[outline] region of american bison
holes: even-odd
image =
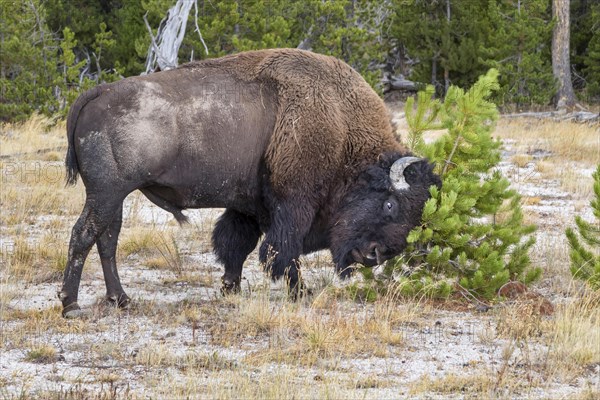
[[[84,260],[95,242],[99,251],[107,290],[107,300],[123,307],[130,302],[120,283],[115,260],[118,236],[121,228],[123,202],[127,195],[139,189],[151,202],[172,213],[179,222],[185,222],[184,208],[225,208],[214,229],[212,240],[216,255],[225,268],[222,290],[226,292],[239,289],[243,263],[264,233],[258,256],[274,279],[286,276],[293,294],[300,290],[299,255],[330,248],[338,273],[347,276],[353,263],[374,266],[404,251],[408,232],[419,223],[423,205],[429,196],[428,187],[441,184],[428,161],[414,157],[395,140],[384,103],[356,71],[338,59],[292,48],[246,52],[221,58],[190,63],[175,69],[101,85],[80,96],[71,108],[67,123],[68,147],[66,162],[68,183],[73,184],[80,174],[87,190],[84,208],[72,231],[63,285],[59,293],[65,317],[79,315],[78,292]]]

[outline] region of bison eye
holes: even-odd
[[[385,215],[395,216],[397,213],[397,202],[393,199],[389,199],[384,202],[383,206],[383,210]]]

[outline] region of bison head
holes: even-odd
[[[424,204],[430,196],[429,187],[433,185],[441,188],[441,180],[433,171],[433,167],[424,159],[408,156],[402,156],[398,153],[382,155],[378,163],[367,168],[346,194],[333,220],[334,224],[330,232],[331,251],[338,271],[342,276],[347,276],[351,273],[350,264],[359,263],[368,266],[374,266],[400,254],[407,245],[406,239],[409,232],[420,223]]]

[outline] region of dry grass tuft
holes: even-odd
[[[532,162],[533,158],[531,155],[527,154],[517,154],[512,157],[511,156],[511,161],[516,165],[522,168],[526,167],[528,164]]]
[[[181,355],[174,354],[169,346],[160,344],[155,346],[147,347],[142,348],[135,357],[135,363],[149,367],[158,368],[173,367],[183,371],[194,370],[214,370],[232,369],[236,368],[236,363],[223,357],[216,352],[208,353],[194,351],[190,350]]]
[[[354,383],[353,387],[357,389],[366,389],[381,388],[390,387],[391,383],[387,380],[383,379],[376,375],[368,375],[368,376],[357,379]]]
[[[451,373],[439,379],[432,379],[429,375],[424,375],[413,383],[409,385],[409,394],[414,396],[418,394],[430,392],[446,395],[451,394],[459,394],[471,396],[482,396],[491,392],[494,386],[494,382],[489,374],[473,375],[457,375]]]
[[[278,365],[273,367],[243,371],[236,370],[232,371],[226,370],[213,372],[209,371],[205,379],[199,379],[198,375],[188,374],[182,380],[172,380],[169,374],[160,379],[147,382],[153,389],[153,397],[162,398],[198,398],[231,400],[246,399],[356,399],[365,399],[365,391],[350,391],[343,388],[344,381],[339,378],[330,377],[324,372],[299,371],[295,368],[283,365]]]
[[[39,217],[51,214],[59,216],[73,215],[79,212],[79,204],[70,199],[67,193],[67,189],[59,188],[54,184],[46,184],[26,183],[20,182],[13,185],[15,186],[4,187],[0,192],[0,203],[4,211],[0,214],[0,222],[6,226],[22,224],[32,225],[38,222]]]
[[[61,311],[62,307],[58,304],[51,307],[39,310],[30,309],[26,310],[22,310],[17,308],[6,307],[2,312],[2,320],[17,322],[11,329],[4,332],[2,345],[8,348],[27,346],[32,337],[37,338],[42,337],[48,333],[65,334],[79,334],[85,332],[89,332],[91,326],[93,325],[96,332],[100,332],[109,328],[100,324],[93,324],[89,320],[79,319],[66,321],[61,315]]]
[[[166,230],[166,231],[142,227],[135,227],[126,231],[126,235],[119,242],[119,250],[124,258],[135,255],[147,258],[142,262],[150,268],[170,270],[178,274],[183,273],[184,263],[180,248],[172,230]]]
[[[6,242],[0,249],[0,256],[6,266],[6,273],[14,278],[20,279],[26,282],[39,283],[60,280],[66,264],[67,247],[59,236],[51,233],[43,236],[40,241],[30,241],[22,230],[17,237],[13,237],[14,242]]]
[[[558,179],[561,183],[561,188],[575,198],[586,199],[591,198],[593,194],[593,180],[590,175],[584,175],[574,166],[559,168],[548,174],[549,177]]]
[[[162,239],[162,233],[157,230],[141,227],[135,227],[137,228],[128,229],[125,236],[120,238],[119,243],[119,251],[125,258],[133,254],[146,255],[155,254],[157,245]]]
[[[321,297],[317,296],[314,301],[319,306],[296,310],[296,305],[284,304],[281,308],[275,307],[269,303],[256,303],[249,308],[243,306],[238,313],[232,313],[232,318],[238,322],[243,332],[267,335],[271,338],[267,349],[253,353],[246,358],[247,363],[259,365],[271,362],[291,363],[312,366],[326,359],[336,359],[340,357],[386,357],[393,353],[395,348],[404,346],[405,340],[401,326],[413,317],[416,313],[406,312],[411,306],[405,308],[388,298],[382,299],[371,305],[349,304],[332,299],[327,307],[320,301]],[[220,335],[228,329],[219,329]]]
[[[186,271],[182,272],[175,270],[177,276],[171,277],[167,277],[162,280],[162,283],[167,286],[174,285],[182,283],[182,284],[199,286],[211,288],[215,286],[215,280],[213,275],[204,273]],[[171,268],[165,261],[166,266],[162,268],[171,270]]]
[[[295,324],[295,310],[297,306],[285,300],[279,302],[271,300],[268,285],[259,288],[248,297],[243,295],[232,295],[226,297],[226,312],[212,314],[217,320],[208,328],[214,343],[225,346],[231,346],[245,338],[256,338],[266,336],[282,326],[290,326]]]
[[[40,344],[42,345],[35,346],[29,350],[25,358],[26,361],[37,363],[52,363],[58,360],[58,356],[57,351],[53,346],[45,344]]]
[[[580,298],[572,302],[559,307],[549,329],[550,362],[553,367],[561,371],[585,368],[600,364],[600,291],[588,291]]]
[[[540,310],[540,300],[532,300],[527,299],[523,300],[515,300],[504,305],[501,310],[498,317],[496,331],[500,337],[506,337],[518,340],[523,340],[532,337],[537,337],[541,336],[544,326],[544,319]]]
[[[570,265],[569,252],[569,246],[567,241],[565,235],[561,232],[557,234],[538,233],[536,240],[531,253],[532,263],[539,266],[543,269],[544,273],[541,284],[547,287],[547,291],[556,295],[559,294],[567,295],[572,288],[572,278],[568,266]]]

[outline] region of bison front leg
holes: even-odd
[[[315,214],[314,210],[309,206],[302,207],[301,201],[293,205],[287,204],[279,204],[272,213],[270,227],[260,248],[259,257],[265,268],[275,280],[285,277],[289,285],[291,298],[296,299],[303,289],[300,272],[300,257],[302,250],[304,238],[308,232]]]
[[[258,222],[254,218],[231,209],[227,209],[222,215],[217,222],[212,237],[213,247],[219,261],[224,264],[225,272],[222,278],[223,285],[221,290],[223,294],[239,292],[240,288],[241,276],[244,261],[256,246],[261,233]]]

